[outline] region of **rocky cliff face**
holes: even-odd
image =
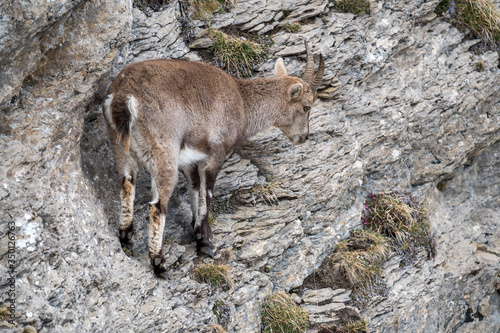
[[[359,225],[362,206],[367,193],[396,189],[411,192],[425,203],[437,242],[437,257],[431,261],[421,260],[415,267],[400,269],[398,257],[392,258],[383,271],[390,292],[386,298],[375,300],[362,314],[374,332],[497,332],[500,328],[500,238],[498,228],[500,217],[500,119],[499,58],[496,52],[475,53],[470,49],[480,41],[470,39],[433,13],[438,1],[373,1],[371,14],[358,16],[333,11],[328,1],[238,1],[228,13],[213,15],[210,25],[257,33],[274,33],[270,59],[256,70],[262,75],[270,75],[277,56],[282,56],[291,74],[300,75],[304,65],[303,40],[308,40],[314,52],[322,52],[327,65],[324,88],[331,99],[321,99],[313,109],[309,142],[294,148],[278,130],[270,130],[247,142],[228,160],[216,183],[215,199],[224,204],[231,203],[231,209],[219,211],[214,227],[214,243],[219,253],[231,249],[230,267],[235,286],[229,291],[215,290],[194,280],[190,269],[201,261],[213,260],[197,256],[191,237],[189,203],[183,178],[172,198],[166,234],[166,251],[172,264],[177,263],[165,280],[154,277],[147,255],[147,203],[150,199],[148,174],[140,175],[136,204],[134,256],[128,256],[121,250],[116,231],[119,189],[100,105],[109,81],[129,62],[161,57],[196,59],[200,56],[188,48],[181,36],[180,4],[171,1],[162,11],[145,14],[122,0],[82,2],[62,0],[34,6],[19,2],[0,5],[1,122],[0,195],[0,284],[4,301],[11,286],[9,279],[9,227],[15,224],[15,323],[1,322],[3,331],[21,331],[29,324],[41,332],[131,331],[196,332],[217,320],[211,309],[216,301],[224,301],[231,310],[230,332],[260,332],[259,303],[269,292],[295,289],[320,265],[337,241],[346,237],[351,229]],[[273,206],[251,188],[271,183],[276,201]],[[317,314],[318,323],[329,316],[328,308],[302,300],[306,308]],[[278,27],[300,20],[302,30],[293,34]],[[194,32],[202,31],[205,23],[197,21]],[[330,303],[346,302],[331,295]]]

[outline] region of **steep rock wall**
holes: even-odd
[[[103,2],[62,2],[50,7],[3,6],[4,17],[18,17],[20,12],[37,23],[30,25],[21,20],[3,20],[1,64],[12,72],[2,79],[2,104],[0,198],[2,225],[14,221],[17,227],[16,301],[18,318],[12,331],[30,324],[42,332],[85,331],[141,331],[196,332],[216,319],[211,310],[215,300],[226,301],[232,312],[231,332],[260,332],[259,303],[268,292],[296,288],[324,259],[335,244],[358,225],[365,193],[391,189],[410,191],[427,204],[438,240],[437,259],[399,272],[397,257],[387,265],[385,277],[392,288],[387,299],[376,301],[365,313],[373,331],[449,332],[498,327],[498,242],[498,143],[500,132],[498,53],[488,52],[477,55],[468,49],[479,41],[471,40],[432,13],[438,1],[374,2],[369,17],[332,12],[327,1],[275,2],[271,1],[239,1],[229,13],[213,16],[211,25],[258,32],[276,31],[270,59],[257,70],[270,76],[276,56],[283,56],[289,72],[299,76],[304,66],[303,39],[308,40],[314,52],[322,52],[328,65],[324,85],[336,91],[335,100],[321,100],[313,109],[310,140],[294,148],[278,130],[269,130],[245,144],[228,161],[217,182],[215,199],[234,201],[231,213],[220,213],[213,228],[217,250],[232,249],[233,257],[229,262],[235,285],[232,291],[217,291],[195,281],[189,271],[198,260],[192,242],[189,204],[183,179],[171,200],[166,237],[170,262],[181,262],[164,281],[153,276],[147,256],[147,203],[150,199],[148,174],[140,174],[136,203],[134,256],[128,257],[121,249],[116,235],[119,189],[99,104],[109,81],[128,62],[160,57],[198,57],[180,39],[179,6],[174,2],[148,17],[125,1]],[[279,205],[272,206],[252,192],[252,187],[273,181]],[[281,24],[305,19],[300,32],[292,34],[277,28]],[[0,257],[2,277],[7,275],[7,256]],[[8,251],[7,235],[1,237],[1,255]],[[445,180],[447,185],[443,193],[436,190],[436,183]],[[478,61],[484,62],[485,71],[476,70]],[[3,293],[9,286],[1,280]]]

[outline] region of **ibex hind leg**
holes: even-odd
[[[120,240],[122,247],[126,246],[130,244],[133,236],[133,210],[134,204],[136,183],[135,176],[127,175],[122,177],[121,200],[121,211],[120,220],[118,228]]]
[[[148,248],[152,266],[156,274],[166,271],[165,260],[163,248],[165,221],[166,221],[168,202],[177,182],[177,166],[165,159],[161,160],[162,156],[167,156],[163,153],[153,155],[155,158],[155,163],[158,167],[156,171],[152,175],[155,186],[153,196],[153,202],[150,203],[150,215]]]
[[[124,148],[124,147],[115,143],[113,146],[119,174],[122,175],[121,180],[121,189],[120,193],[121,203],[121,210],[118,228],[119,236],[122,247],[130,244],[134,233],[133,226],[134,204],[138,167],[137,163],[131,158]]]

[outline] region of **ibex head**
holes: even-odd
[[[324,62],[321,54],[320,54],[318,71],[314,74],[314,59],[308,48],[306,41],[305,45],[307,56],[307,63],[302,78],[291,77],[287,75],[287,72],[284,66],[283,60],[279,58],[275,66],[275,75],[279,77],[287,77],[289,83],[287,87],[288,91],[287,94],[288,102],[275,126],[281,129],[283,133],[287,136],[294,145],[303,143],[307,140],[309,133],[309,117],[311,109],[317,97],[317,91],[322,81],[324,73]]]

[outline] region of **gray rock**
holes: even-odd
[[[182,176],[169,204],[166,250],[173,265],[164,280],[154,277],[146,249],[149,193],[149,175],[139,174],[136,202],[133,256],[127,256],[120,247],[116,231],[119,205],[119,188],[100,104],[109,82],[128,62],[157,58],[196,57],[182,40],[178,5],[175,1],[148,17],[127,2],[53,2],[35,5],[22,3],[0,5],[0,35],[0,106],[4,108],[0,116],[0,211],[1,231],[14,224],[16,239],[16,295],[18,319],[11,329],[19,331],[29,324],[39,332],[88,331],[142,331],[195,332],[218,321],[212,311],[215,301],[224,300],[233,311],[229,332],[260,332],[260,303],[268,293],[300,287],[305,277],[321,264],[338,241],[346,237],[352,228],[359,226],[366,193],[392,189],[409,191],[426,203],[439,253],[433,261],[422,258],[415,267],[400,270],[397,256],[386,265],[383,276],[391,287],[387,298],[375,300],[363,314],[373,331],[492,332],[500,330],[498,286],[500,244],[498,235],[500,104],[498,53],[477,54],[468,50],[479,41],[464,39],[464,34],[433,14],[437,1],[374,2],[371,15],[357,16],[328,11],[326,0],[277,1],[267,0],[238,1],[228,13],[211,18],[220,27],[255,29],[262,33],[271,27],[310,18],[298,33],[276,32],[269,60],[258,69],[258,75],[271,76],[277,53],[281,52],[291,75],[301,75],[304,65],[303,40],[307,40],[313,52],[323,54],[326,65],[323,97],[335,99],[318,101],[312,110],[309,142],[295,147],[275,128],[246,142],[227,162],[217,181],[214,197],[231,203],[231,210],[218,213],[213,226],[216,252],[229,251],[234,255],[227,261],[235,284],[233,290],[219,291],[196,281],[190,273],[195,265],[215,262],[195,254],[188,197]],[[347,300],[347,293],[332,296],[326,305],[307,304],[315,323],[335,321],[335,310]],[[270,203],[252,192],[253,187],[273,181],[277,202]],[[7,276],[8,237],[0,234],[0,276]],[[9,287],[2,279],[0,288],[3,293]],[[483,62],[485,71],[477,71],[477,62]]]
[[[208,48],[212,46],[213,44],[213,42],[211,38],[207,37],[203,38],[201,38],[196,40],[188,46],[192,49],[199,49]]]

